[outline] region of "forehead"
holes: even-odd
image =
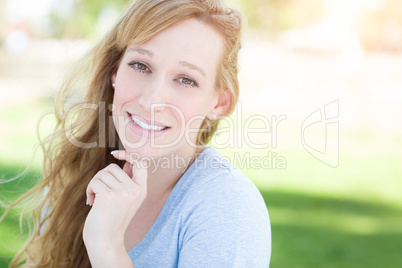
[[[162,58],[168,58],[172,60],[187,62],[201,67],[207,69],[206,72],[212,69],[215,73],[217,68],[211,68],[211,65],[217,67],[221,60],[223,52],[223,41],[220,33],[208,24],[196,19],[186,19],[170,26],[158,33],[146,42],[139,45],[129,46],[126,52],[131,52],[135,46],[136,52],[147,54],[147,56],[159,59]]]

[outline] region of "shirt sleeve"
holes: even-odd
[[[192,267],[217,267],[221,268],[228,267],[269,267],[271,251],[271,231],[267,208],[260,193],[253,183],[246,178],[242,180],[235,180],[225,177],[217,177],[195,190],[186,202],[190,205],[183,217],[182,234],[182,241],[179,254],[178,267],[183,268]]]

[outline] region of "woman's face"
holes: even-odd
[[[113,75],[112,80],[115,85],[113,117],[116,129],[125,148],[130,153],[136,153],[143,157],[156,157],[166,155],[172,152],[183,155],[189,154],[194,148],[196,137],[203,119],[207,117],[211,119],[214,114],[218,115],[223,113],[228,109],[229,101],[229,90],[218,92],[215,87],[218,67],[223,53],[223,41],[219,33],[210,26],[194,19],[188,19],[172,25],[156,35],[144,44],[128,46],[121,61],[117,72]]]

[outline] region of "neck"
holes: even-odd
[[[156,158],[153,159],[148,169],[147,199],[155,199],[157,200],[164,196],[168,196],[173,189],[176,184],[190,166],[204,149],[203,147],[201,148],[191,148],[181,152],[173,152],[167,155]]]

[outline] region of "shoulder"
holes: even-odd
[[[241,263],[254,263],[256,267],[264,267],[256,264],[265,264],[269,262],[271,242],[271,232],[268,212],[264,201],[257,187],[244,175],[227,161],[220,158],[220,154],[215,151],[202,161],[203,166],[196,167],[197,171],[191,173],[196,177],[182,200],[183,204],[181,213],[182,245],[185,252],[191,251],[193,257],[195,252],[202,255],[207,252],[209,256],[215,256],[226,263],[233,257]]]
[[[195,168],[192,174],[194,176],[193,181],[186,194],[183,200],[183,214],[192,216],[187,219],[194,222],[207,220],[209,225],[214,225],[218,228],[222,227],[227,228],[231,226],[240,230],[251,232],[260,231],[265,233],[270,231],[270,226],[268,213],[266,205],[262,196],[258,189],[251,180],[238,170],[225,158],[217,151],[209,147],[207,153],[198,163],[195,163]]]
[[[248,210],[253,208],[261,210],[266,213],[267,209],[264,201],[258,189],[251,180],[238,170],[224,157],[219,152],[209,147],[205,156],[196,160],[194,164],[194,169],[191,175],[195,177],[194,178],[191,186],[188,190],[188,194],[187,196],[189,205],[197,203],[206,203],[210,202],[222,204],[224,208],[229,209],[226,205],[229,203],[233,205],[235,204]]]

